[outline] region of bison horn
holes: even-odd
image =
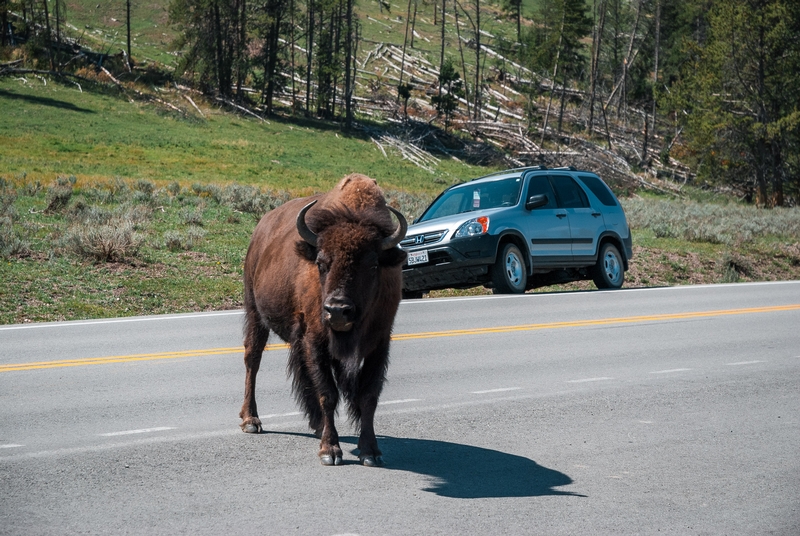
[[[312,246],[317,247],[317,236],[307,225],[305,221],[305,215],[312,206],[317,203],[316,199],[303,208],[299,213],[296,220],[296,225],[298,232],[303,239]]]
[[[392,235],[385,238],[382,243],[382,249],[387,250],[397,246],[402,241],[405,236],[408,226],[407,222],[403,215],[398,211],[390,206],[389,205],[389,210],[394,213],[398,220],[398,226]]]

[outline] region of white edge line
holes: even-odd
[[[506,388],[500,388],[487,390],[475,391],[471,392],[471,394],[482,394],[495,393],[511,391],[519,390],[522,388],[520,387],[510,387]]]
[[[379,405],[387,405],[398,404],[416,402],[423,400],[421,399],[411,398],[413,399],[405,399],[395,400],[383,401],[379,402]]]
[[[220,316],[242,315],[244,310],[230,310],[205,313],[192,313],[177,315],[157,315],[141,317],[131,317],[78,321],[47,322],[4,326],[0,326],[0,331],[42,328],[80,326],[96,324],[102,324],[187,319]],[[559,295],[568,296],[585,294],[586,290],[578,292],[560,292],[528,293],[516,295],[486,295],[466,297],[441,298],[408,300],[402,300],[400,305],[445,303],[451,301],[461,301],[529,298],[533,296],[550,296]],[[792,284],[797,284],[799,281],[767,281],[759,282],[695,285],[682,285],[666,287],[648,287],[626,288],[620,289],[626,292],[641,291],[658,291],[685,290],[703,288],[714,288],[730,286],[758,286]],[[604,292],[602,291],[589,291],[593,292]]]
[[[208,317],[239,315],[243,314],[243,310],[238,310],[234,311],[225,311],[206,313],[195,313],[180,315],[158,315],[143,317],[132,317],[97,320],[54,322],[36,323],[7,326],[0,326],[0,331],[42,328],[65,327],[105,324],[137,322],[168,320],[179,320]]]
[[[6,445],[0,445],[0,449],[6,449],[24,447],[24,445],[20,444],[8,444]]]
[[[730,363],[727,363],[726,366],[737,366],[755,364],[759,363],[763,363],[766,361],[760,360],[753,360],[751,361],[746,361]]]
[[[303,415],[303,412],[299,412],[295,411],[297,412],[293,412],[278,414],[271,414],[259,417],[262,419],[266,419],[284,417],[290,417]]]
[[[604,381],[613,380],[613,378],[609,377],[597,377],[595,378],[589,378],[572,380],[568,380],[567,383],[584,383],[591,382]]]
[[[154,428],[150,428],[124,431],[99,434],[100,436],[107,437],[112,437],[137,434],[148,433],[170,430],[174,429],[174,427],[158,427]]]
[[[553,292],[526,293],[513,295],[487,295],[441,298],[433,298],[402,300],[401,305],[427,304],[444,303],[452,301],[494,300],[528,298],[536,296],[542,297],[549,296],[581,296],[587,293],[606,292],[616,292],[620,290],[626,292],[644,292],[651,291],[656,292],[727,287],[761,286],[791,284],[798,284],[798,281],[763,281],[763,282],[729,283],[694,285],[680,285],[661,287],[625,287],[621,289],[610,291],[593,290],[589,291]]]
[[[690,368],[678,368],[676,369],[670,369],[666,370],[654,371],[649,372],[649,374],[663,374],[679,372],[688,371],[693,370]]]

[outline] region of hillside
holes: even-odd
[[[72,84],[42,77],[30,76],[16,78],[0,77],[0,143],[2,147],[2,174],[14,176],[24,174],[29,181],[51,182],[56,175],[73,175],[82,181],[96,181],[116,177],[151,180],[159,184],[176,181],[188,186],[192,183],[231,182],[256,185],[300,193],[326,189],[345,174],[356,171],[379,177],[386,188],[434,193],[445,184],[482,174],[481,169],[452,160],[439,161],[435,174],[421,169],[390,150],[385,155],[364,129],[345,133],[335,125],[319,121],[276,117],[266,120],[233,114],[194,94],[193,100],[201,113],[191,107],[193,114],[172,110],[149,98],[112,91],[84,82],[85,90]],[[181,96],[166,89],[158,93],[160,101],[178,100]]]
[[[546,107],[549,81],[517,67],[502,72],[496,70],[487,88],[498,94],[486,104],[492,115],[478,122],[459,111],[447,131],[440,125],[429,99],[435,73],[437,28],[426,15],[418,14],[414,47],[406,47],[404,77],[413,83],[407,114],[396,98],[405,23],[401,5],[383,13],[375,3],[359,7],[364,41],[359,54],[356,124],[348,130],[337,120],[322,120],[293,111],[287,92],[280,93],[275,114],[265,118],[257,97],[239,104],[197,91],[170,73],[176,57],[166,49],[174,34],[165,25],[164,2],[148,2],[135,14],[133,53],[138,65],[129,73],[119,61],[123,15],[108,3],[69,1],[70,34],[87,50],[109,52],[102,69],[81,63],[76,70],[53,74],[42,58],[23,47],[4,49],[0,64],[0,276],[0,324],[220,309],[241,306],[241,264],[254,223],[264,212],[289,198],[327,189],[346,173],[358,171],[377,178],[392,204],[412,218],[445,186],[518,164],[573,165],[598,171],[621,197],[633,230],[635,255],[625,287],[800,279],[800,211],[796,208],[757,209],[728,194],[696,188],[685,165],[656,157],[650,167],[638,167],[638,126],[621,120],[608,129],[614,140],[610,151],[603,136],[588,136],[580,127],[585,115],[580,94],[567,103],[563,133],[526,123],[526,99],[511,86],[538,84],[540,104]],[[495,37],[509,31],[511,24],[489,4],[486,31]],[[574,291],[594,288],[587,282],[539,291]],[[665,140],[654,137],[650,149],[657,153]]]
[[[354,98],[357,130],[348,134],[373,143],[379,152],[389,152],[434,175],[443,175],[445,184],[464,176],[460,171],[454,176],[446,163],[453,160],[493,169],[526,165],[573,165],[601,173],[618,192],[644,187],[672,191],[692,177],[688,168],[677,161],[658,158],[664,140],[658,134],[651,136],[651,166],[644,171],[635,167],[644,158],[640,153],[640,113],[633,110],[623,121],[611,121],[603,137],[585,133],[585,93],[569,87],[562,129],[554,129],[555,111],[553,107],[555,83],[508,58],[501,51],[513,41],[514,23],[496,4],[486,3],[481,6],[481,23],[484,100],[481,117],[476,119],[467,95],[460,96],[447,133],[431,101],[438,88],[441,24],[435,24],[439,4],[362,2],[356,5],[360,31]],[[163,114],[173,114],[186,121],[206,121],[209,109],[224,105],[220,97],[203,97],[172,76],[180,54],[169,49],[177,34],[175,28],[168,25],[167,0],[135,4],[131,16],[131,52],[137,67],[129,74],[122,65],[125,46],[125,3],[98,3],[87,0],[69,2],[64,34],[75,45],[75,57],[63,60],[74,65],[87,65],[73,74],[117,87],[131,100],[150,103]],[[468,39],[471,20],[457,19],[448,10],[445,27],[446,57],[459,58],[467,86],[475,71],[474,44]],[[276,108],[270,121],[285,118],[298,123],[298,114],[292,111],[292,102],[301,102],[304,96],[299,79],[285,82],[276,92]],[[229,102],[225,111],[263,115],[258,96],[245,86],[243,95],[249,102]],[[408,103],[398,101],[397,86],[401,82],[411,85]],[[228,175],[235,180],[248,182],[253,170],[242,170]],[[84,62],[88,52],[106,55],[93,66]],[[534,14],[539,2],[523,2],[523,13]],[[543,115],[551,115],[548,128],[543,128]],[[305,52],[298,37],[295,53]],[[72,84],[81,84],[81,78],[72,77]]]

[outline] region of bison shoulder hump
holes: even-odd
[[[371,208],[385,208],[386,204],[382,191],[375,180],[363,174],[354,173],[343,178],[335,188],[339,202],[353,210],[361,210]]]

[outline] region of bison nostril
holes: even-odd
[[[355,307],[350,303],[336,301],[338,302],[329,302],[324,305],[324,309],[331,319],[351,320],[355,312]]]

